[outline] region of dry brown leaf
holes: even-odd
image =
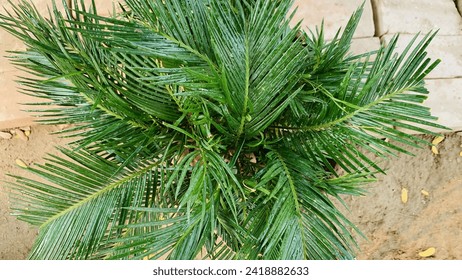
[[[444,136],[438,136],[434,138],[432,142],[433,145],[437,145],[442,142],[445,138]]]
[[[20,159],[16,159],[15,161],[17,165],[23,168],[28,168],[28,166],[25,162]]]
[[[407,203],[408,199],[408,192],[407,188],[402,188],[401,195],[401,199],[403,203]]]
[[[421,252],[419,252],[419,256],[422,257],[429,257],[433,256],[436,252],[436,249],[433,247],[431,247],[426,250]]]

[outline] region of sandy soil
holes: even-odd
[[[458,133],[447,134],[444,141],[438,145],[438,156],[429,149],[410,149],[416,156],[401,155],[382,164],[387,170],[388,176],[378,176],[378,181],[368,187],[368,194],[363,197],[352,197],[346,198],[350,211],[347,215],[363,232],[369,240],[360,240],[361,251],[357,255],[357,259],[421,259],[418,253],[434,246],[436,252],[430,259],[448,260],[453,259],[462,260],[462,158],[461,154],[462,134]],[[403,188],[408,190],[408,203],[403,203],[401,196]],[[425,137],[429,142],[433,139]]]
[[[368,186],[368,195],[363,197],[345,197],[349,210],[346,214],[363,232],[367,239],[359,239],[360,249],[357,259],[421,259],[418,253],[433,246],[437,251],[430,259],[462,259],[462,187],[462,156],[460,156],[462,140],[462,134],[453,133],[447,135],[444,141],[438,145],[439,154],[435,155],[429,148],[411,150],[415,157],[401,155],[381,164],[389,171],[387,176],[380,175],[377,182]],[[53,145],[63,145],[68,141],[49,134],[57,129],[57,127],[33,126],[29,141],[14,138],[10,140],[0,139],[0,181],[10,180],[5,174],[25,175],[26,172],[15,164],[15,160],[19,158],[27,164],[43,162],[42,157],[47,153],[53,152]],[[37,233],[37,229],[26,224],[9,215],[8,198],[3,187],[0,191],[0,259],[25,259]],[[402,188],[409,190],[408,201],[403,203],[401,197]],[[422,191],[429,192],[425,196]]]
[[[52,132],[59,131],[59,128],[55,126],[37,126],[31,128],[31,133],[28,141],[17,137],[7,140],[0,138],[0,259],[25,259],[27,256],[37,233],[37,229],[24,222],[17,220],[16,217],[10,215],[10,206],[7,193],[3,181],[14,181],[6,175],[9,174],[30,176],[30,174],[17,165],[15,161],[18,159],[29,165],[35,163],[44,163],[43,157],[48,153],[56,153],[54,146],[61,146],[68,142],[68,139],[59,138],[57,135],[51,135]]]

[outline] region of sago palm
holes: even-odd
[[[421,104],[427,97],[423,79],[437,64],[426,57],[426,48],[434,34],[412,44],[400,55],[394,53],[397,37],[375,52],[351,56],[349,49],[362,12],[362,6],[355,12],[344,30],[331,40],[325,40],[322,27],[312,32],[303,31],[300,24],[290,26],[292,0],[168,0],[126,0],[112,17],[99,16],[93,6],[87,9],[82,1],[74,1],[74,9],[62,12],[54,6],[46,17],[27,1],[11,7],[0,18],[0,26],[23,41],[28,50],[11,54],[13,61],[29,73],[20,83],[26,93],[43,99],[33,111],[44,124],[72,124],[64,135],[76,137],[69,147],[59,149],[66,156],[49,156],[44,164],[29,167],[30,172],[45,179],[39,181],[16,176],[11,184],[14,215],[39,227],[39,234],[30,255],[30,259],[195,259],[351,259],[356,246],[353,236],[356,229],[333,203],[344,195],[362,195],[361,185],[370,181],[381,168],[365,154],[384,156],[406,151],[401,144],[413,146],[429,144],[407,132],[432,133],[423,127],[438,127],[428,109]]]

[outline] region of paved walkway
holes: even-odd
[[[399,43],[398,50],[403,48],[412,37],[419,32],[424,34],[432,30],[440,29],[438,35],[428,49],[429,56],[433,58],[441,58],[442,62],[436,70],[430,74],[426,81],[431,94],[425,104],[431,108],[434,115],[439,117],[439,122],[455,130],[462,130],[462,0],[366,0],[364,14],[356,33],[351,52],[359,53],[377,49],[381,43],[385,43],[396,33],[402,34]],[[32,120],[28,114],[19,111],[25,107],[17,104],[26,102],[31,99],[17,93],[16,76],[23,74],[17,70],[4,58],[7,50],[17,50],[22,48],[22,44],[0,29],[0,130],[30,124]],[[339,27],[345,26],[351,14],[364,0],[295,0],[295,5],[300,6],[296,18],[303,19],[304,26],[311,28],[319,24],[324,19],[327,38],[332,38]],[[97,0],[100,10],[110,10],[112,6],[111,2],[106,0]],[[49,0],[34,0],[35,4],[44,10]],[[0,0],[0,6],[7,6],[7,0]],[[460,8],[458,12],[457,3]]]

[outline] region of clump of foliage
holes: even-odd
[[[305,32],[298,24],[290,26],[292,0],[235,0],[223,1],[201,0],[127,0],[113,16],[103,17],[80,1],[75,0],[73,9],[60,10],[54,5],[45,18],[32,4],[23,1],[0,17],[0,26],[27,44],[27,50],[11,54],[14,62],[31,74],[20,81],[25,93],[44,99],[33,111],[44,124],[72,124],[64,135],[75,138],[69,147],[59,149],[65,156],[49,156],[44,164],[29,167],[30,172],[45,179],[39,181],[17,176],[11,187],[15,215],[41,229],[30,255],[30,259],[144,259],[148,258],[191,259],[198,257],[214,259],[352,259],[356,244],[352,233],[357,230],[331,201],[341,199],[340,195],[362,195],[362,184],[369,182],[376,172],[384,172],[364,152],[384,157],[406,151],[401,145],[419,146],[429,144],[407,132],[432,133],[423,127],[438,127],[428,109],[421,104],[428,96],[422,80],[437,64],[426,57],[425,49],[435,34],[430,34],[421,41],[414,40],[401,55],[395,54],[397,36],[375,52],[351,56],[349,49],[362,12],[362,6],[353,14],[345,29],[332,40],[325,40],[322,27],[314,32]],[[339,175],[336,164],[345,172]]]

